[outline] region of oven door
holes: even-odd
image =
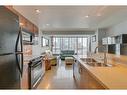
[[[29,67],[29,79],[30,77],[29,82],[29,88],[31,89],[32,88],[36,88],[37,85],[41,79],[42,75],[42,63],[40,62],[35,65]]]

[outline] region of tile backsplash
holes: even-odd
[[[23,50],[24,56],[32,56],[32,45],[23,45]]]

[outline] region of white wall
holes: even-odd
[[[122,22],[113,26],[109,28],[108,29],[106,33],[106,36],[115,36],[121,34],[127,34],[127,20],[126,20]]]
[[[98,31],[97,29],[94,35],[91,36],[91,52],[94,52],[95,48],[98,44]],[[94,42],[93,43],[92,38],[95,34],[96,37],[96,41]]]
[[[41,47],[42,52],[45,52],[45,50],[51,50],[51,37],[46,35],[42,35],[44,34],[40,35],[49,40],[49,46],[47,46]]]
[[[92,39],[92,35],[91,38],[91,50],[93,53],[95,49],[98,45],[102,45],[102,38],[106,37],[106,33],[107,29],[97,29],[94,35],[96,35],[96,42],[93,42]],[[100,47],[98,50],[99,52],[103,52],[104,51],[103,48]]]
[[[94,50],[97,45],[101,45],[102,43],[102,38],[107,37],[115,36],[118,35],[123,34],[127,34],[127,20],[124,21],[113,26],[109,27],[105,29],[98,29],[98,32],[97,30],[95,34],[97,37],[97,42],[92,42],[91,40],[91,48],[93,52]],[[99,48],[98,51],[101,52],[104,50],[101,48]]]
[[[101,42],[102,40],[102,38],[110,36],[108,37],[113,36],[115,36],[121,34],[127,34],[127,20],[126,20],[122,22],[108,28],[104,29],[97,29],[99,30],[95,32],[96,38],[97,38],[96,42],[92,42],[91,40],[91,51],[94,51],[95,47],[103,42]]]
[[[38,44],[39,45],[33,45],[32,50],[33,57],[34,56],[39,55],[45,52],[45,50],[50,49],[50,47],[46,47],[42,47],[41,44],[41,38],[43,35],[41,31],[39,31]],[[50,37],[49,39],[48,37],[49,41],[50,43]],[[49,46],[50,46],[50,44],[49,42]]]

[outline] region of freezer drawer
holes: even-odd
[[[9,89],[16,89],[20,88],[20,73],[17,67],[17,64],[15,54],[9,54],[11,55],[0,56],[0,89],[6,89],[4,88]]]

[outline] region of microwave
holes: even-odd
[[[33,34],[28,32],[22,31],[22,40],[24,45],[32,45],[33,43]]]

